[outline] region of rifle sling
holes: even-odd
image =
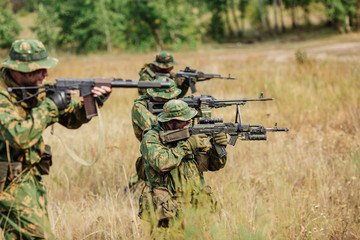
[[[74,160],[79,163],[86,166],[91,166],[96,163],[99,159],[101,155],[102,151],[104,147],[104,128],[102,118],[100,112],[98,108],[98,104],[96,102],[96,107],[98,115],[98,134],[99,138],[98,145],[98,149],[96,157],[94,161],[88,162],[83,159],[77,155],[74,151],[69,148],[68,146],[58,135],[54,134],[53,129],[51,133],[51,134],[55,136],[60,142],[66,151],[69,156]]]

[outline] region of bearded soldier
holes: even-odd
[[[48,147],[44,142],[42,134],[45,129],[57,122],[68,128],[77,128],[89,121],[86,117],[83,103],[72,100],[69,92],[55,90],[47,94],[43,93],[19,103],[15,103],[27,96],[39,93],[37,88],[33,90],[8,92],[8,87],[37,87],[42,85],[43,81],[48,75],[47,69],[57,66],[58,59],[50,58],[47,51],[42,42],[32,39],[23,39],[13,42],[8,58],[2,61],[0,71],[0,198],[0,226],[3,230],[6,239],[55,239],[51,229],[48,216],[46,190],[42,180],[42,175],[48,174],[51,163],[51,155]],[[91,91],[100,105],[104,102],[111,91],[108,87],[95,88]]]
[[[195,109],[191,108],[184,102],[180,100],[171,100],[164,105],[163,110],[157,117],[158,123],[154,123],[151,130],[146,133],[142,140],[140,149],[144,160],[144,168],[147,179],[149,183],[150,191],[143,193],[140,199],[140,210],[139,214],[142,219],[149,220],[153,226],[168,227],[170,222],[181,215],[182,209],[185,205],[196,207],[199,202],[208,202],[211,207],[215,208],[215,200],[213,199],[210,187],[206,186],[203,175],[205,171],[216,171],[224,167],[226,160],[226,155],[220,158],[215,149],[214,143],[219,145],[225,148],[227,144],[227,137],[225,133],[217,134],[212,141],[207,135],[203,134],[193,135],[185,138],[177,134],[179,140],[168,142],[165,136],[174,130],[185,130],[191,126],[191,122],[198,112]]]
[[[182,92],[178,97],[180,98],[184,96],[188,90],[189,87],[188,82],[181,78],[175,78],[171,71],[173,70],[174,66],[178,64],[170,53],[166,52],[161,52],[156,55],[155,61],[145,64],[141,69],[139,73],[140,78],[139,81],[153,81],[160,76],[165,76],[170,78],[174,80],[178,88],[180,88]],[[147,90],[139,89],[139,95],[145,95]]]
[[[132,110],[132,122],[134,133],[137,139],[141,142],[144,130],[150,129],[152,124],[157,122],[156,120],[156,116],[148,110],[148,106],[149,102],[153,101],[160,102],[166,102],[170,100],[175,98],[181,94],[181,89],[177,88],[174,81],[166,77],[159,77],[154,81],[159,82],[167,81],[170,82],[170,88],[148,88],[146,94],[138,97],[135,101]],[[134,188],[137,184],[141,182],[137,173],[130,178],[129,182],[129,186],[130,190],[134,190]],[[140,174],[140,178],[144,179],[143,174]],[[137,161],[142,161],[140,156]]]

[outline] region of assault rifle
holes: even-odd
[[[244,105],[248,102],[253,101],[270,101],[274,98],[264,98],[262,92],[259,98],[251,99],[237,99],[219,100],[215,99],[212,95],[191,96],[178,99],[187,103],[189,107],[195,108],[195,109],[200,111],[200,117],[211,117],[211,108],[220,108],[235,105]],[[151,113],[156,115],[163,111],[163,106],[166,102],[160,102],[149,100],[147,101],[148,109]]]
[[[168,143],[181,140],[186,139],[192,135],[199,134],[205,134],[213,138],[216,134],[223,133],[227,133],[230,137],[228,144],[234,146],[238,138],[245,141],[267,140],[267,132],[286,132],[290,130],[287,128],[279,128],[276,122],[274,128],[266,128],[262,125],[258,124],[243,124],[242,121],[240,111],[240,105],[237,105],[236,117],[235,118],[235,123],[229,122],[223,123],[223,118],[218,118],[200,117],[198,123],[189,128],[173,130],[168,131],[160,133],[160,137],[162,141]],[[216,150],[220,157],[224,157],[227,153],[224,147],[222,147],[214,143]]]
[[[234,146],[238,138],[244,141],[267,140],[267,132],[286,132],[290,130],[287,128],[281,128],[277,127],[277,122],[273,128],[266,128],[262,125],[258,124],[244,124],[240,122],[236,123],[229,122],[223,123],[223,119],[219,118],[200,118],[198,124],[195,124],[193,127],[168,131],[160,133],[160,137],[163,142],[169,143],[177,141],[186,139],[192,135],[201,134],[205,134],[209,136],[209,137],[213,137],[217,134],[222,133],[227,133],[230,137],[228,144]],[[224,157],[227,153],[224,147],[214,144],[217,151],[220,157]]]
[[[86,113],[87,118],[89,119],[97,115],[95,100],[91,91],[94,87],[98,87],[105,86],[115,88],[169,88],[171,83],[165,82],[136,81],[129,80],[117,79],[108,79],[104,78],[92,79],[70,78],[61,78],[56,80],[56,83],[51,85],[37,86],[15,87],[9,87],[8,92],[10,93],[14,91],[21,91],[22,95],[22,99],[14,103],[19,103],[25,101],[34,97],[44,92],[55,91],[60,91],[69,92],[72,90],[79,90],[81,96],[84,100],[84,105]],[[37,92],[33,94],[28,96],[26,92],[30,90],[36,90]],[[45,90],[37,91],[39,89],[43,89]]]
[[[188,66],[186,66],[185,69],[173,74],[156,73],[157,76],[166,76],[172,78],[184,78],[186,82],[187,81],[189,86],[190,86],[192,93],[198,92],[197,91],[195,85],[196,82],[204,81],[209,80],[214,78],[221,79],[232,79],[230,80],[236,79],[235,77],[231,77],[230,74],[226,77],[222,76],[219,74],[207,73],[201,72],[197,72],[197,70],[196,69],[192,69]]]

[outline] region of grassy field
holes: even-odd
[[[234,81],[214,80],[197,84],[198,94],[210,94],[219,99],[240,98],[256,98],[262,91],[265,97],[273,97],[275,101],[249,103],[242,108],[242,118],[244,123],[262,124],[271,128],[276,121],[280,127],[290,127],[289,133],[268,133],[268,141],[254,142],[238,141],[235,146],[228,146],[228,162],[223,170],[205,174],[207,183],[212,186],[219,203],[220,211],[212,215],[201,213],[194,217],[192,212],[186,213],[184,232],[168,232],[166,238],[177,239],[360,239],[360,110],[360,68],[359,61],[360,47],[357,43],[360,35],[354,34],[296,43],[276,42],[252,46],[234,45],[225,49],[201,50],[195,52],[173,53],[179,64],[174,70],[178,71],[188,65],[201,71],[225,74],[230,73],[238,79]],[[45,135],[45,141],[53,147],[54,162],[50,176],[45,177],[48,193],[50,219],[57,239],[146,239],[163,237],[162,233],[154,233],[151,237],[148,224],[137,217],[139,193],[125,195],[123,190],[130,175],[135,172],[134,162],[139,154],[139,144],[133,133],[130,114],[133,101],[137,95],[137,89],[113,89],[112,95],[101,111],[105,129],[105,149],[99,161],[91,167],[82,166],[70,158],[54,135],[47,129]],[[50,71],[50,79],[61,77],[119,77],[137,80],[137,73],[143,64],[153,60],[155,53],[140,55],[123,54],[115,55],[59,56],[60,62],[57,68]],[[96,157],[98,142],[98,118],[76,130],[68,130],[56,124],[54,131],[78,154],[89,162]],[[235,106],[214,111],[212,115],[232,122],[235,117]],[[302,52],[303,64],[296,62],[295,53],[300,48]]]

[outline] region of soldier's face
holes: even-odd
[[[191,120],[185,121],[176,120],[172,120],[168,122],[167,123],[167,124],[171,131],[172,130],[173,130],[185,128],[189,128],[189,126],[191,122]]]
[[[155,66],[155,67],[156,72],[165,73],[170,73],[173,68],[173,66],[172,66],[168,68],[161,68],[157,66]]]
[[[157,102],[167,102],[171,99],[167,99],[159,97],[153,97],[152,99]]]
[[[43,81],[48,75],[47,69],[39,69],[37,70],[32,72],[26,73],[10,70],[10,73],[15,82],[21,86],[41,86]]]

